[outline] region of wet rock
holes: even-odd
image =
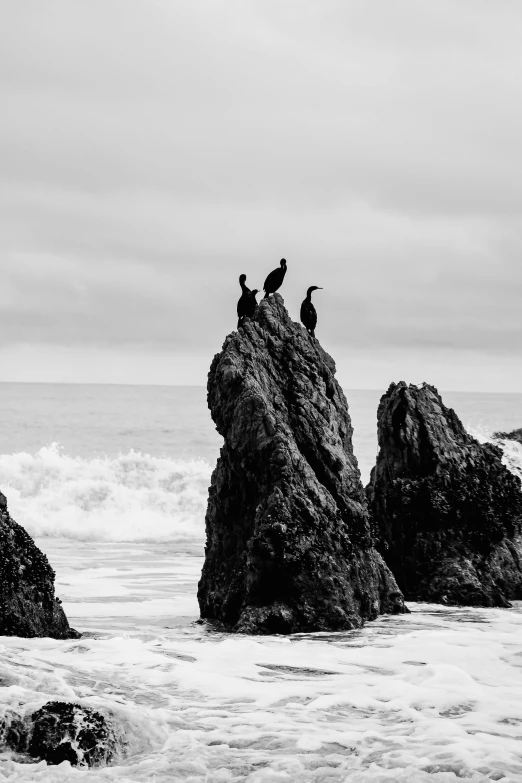
[[[39,637],[48,636],[59,639],[76,638],[81,635],[69,626],[67,619],[58,599],[54,596],[54,572],[44,554],[37,548],[29,534],[10,517],[4,495],[0,492],[0,635],[27,637]]]
[[[501,449],[491,444],[481,445],[467,433],[455,412],[445,407],[436,389],[426,384],[418,387],[401,383],[392,385],[381,399],[378,410],[378,439],[380,450],[367,490],[368,498],[378,541],[378,547],[407,599],[440,602],[450,605],[509,606],[509,599],[522,599],[522,496],[520,480],[503,465]]]
[[[208,402],[214,422],[225,442],[212,477],[206,519],[206,554],[198,595],[202,618],[221,622],[229,630],[250,633],[281,633],[355,628],[385,612],[405,612],[402,596],[388,568],[373,546],[364,493],[352,447],[352,429],[346,399],[334,376],[336,364],[302,326],[291,320],[278,293],[260,304],[253,318],[247,319],[239,330],[227,337],[222,352],[214,357],[208,377]]]
[[[494,433],[494,437],[501,440],[513,440],[517,442],[522,444],[522,427],[521,429],[517,429],[510,432],[498,432]]]
[[[23,720],[15,718],[9,721],[4,728],[3,743],[12,750],[21,754],[27,754],[33,758],[46,761],[49,765],[57,765],[68,760],[72,766],[100,766],[108,764],[113,759],[117,745],[115,734],[111,724],[102,714],[90,708],[67,702],[49,702]]]

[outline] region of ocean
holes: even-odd
[[[294,781],[316,783],[348,781],[522,781],[522,601],[509,610],[458,608],[409,603],[411,615],[381,618],[354,632],[264,637],[235,636],[212,632],[198,623],[197,584],[202,564],[207,489],[221,442],[207,411],[205,388],[105,385],[0,384],[0,489],[6,494],[11,515],[34,537],[56,571],[56,589],[72,626],[84,634],[77,640],[0,638],[0,715],[31,712],[50,700],[64,699],[91,706],[112,717],[122,739],[115,765],[91,770],[27,763],[7,751],[0,752],[0,781],[184,781],[191,783]],[[454,408],[469,431],[484,443],[494,431],[522,427],[522,395],[454,393],[442,391],[444,402]],[[376,455],[376,410],[381,391],[346,391],[354,430],[354,447],[365,484]],[[504,442],[504,462],[522,478],[522,446]]]

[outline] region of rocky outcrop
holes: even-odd
[[[100,713],[90,708],[67,702],[49,702],[24,719],[9,716],[4,720],[0,738],[3,744],[17,753],[25,754],[35,759],[46,761],[49,765],[57,765],[68,760],[72,766],[105,766],[113,759],[117,746],[116,737],[111,723]]]
[[[378,440],[380,449],[367,492],[380,551],[393,572],[406,599],[439,602],[456,605],[509,606],[509,599],[522,599],[522,497],[520,480],[502,465],[502,450],[491,444],[481,445],[468,434],[454,411],[445,407],[436,389],[426,384],[417,387],[401,383],[392,385],[381,399],[378,410]]]
[[[494,433],[494,438],[502,440],[512,440],[522,444],[522,427],[521,429],[517,429],[510,432],[498,432]]]
[[[336,365],[315,339],[289,318],[281,297],[277,294],[261,302],[253,318],[245,320],[241,328],[227,337],[221,353],[214,357],[208,377],[208,402],[214,422],[225,442],[211,481],[206,522],[206,556],[198,592],[202,618],[220,621],[227,629],[249,633],[283,633],[356,628],[383,612],[405,612],[402,596],[391,573],[374,548],[359,470],[352,448],[352,429],[346,399],[334,376]]]
[[[28,637],[39,637],[48,636],[58,639],[76,638],[81,635],[70,627],[59,600],[54,594],[54,572],[45,556],[36,546],[29,534],[10,517],[5,496],[0,491],[0,635]]]

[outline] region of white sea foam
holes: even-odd
[[[356,632],[263,638],[210,633],[200,626],[177,622],[172,613],[178,597],[195,596],[200,557],[173,558],[170,582],[159,583],[169,559],[158,544],[124,544],[117,553],[108,543],[46,541],[51,562],[58,564],[63,587],[74,581],[72,600],[63,600],[67,613],[80,630],[87,629],[76,608],[90,606],[89,633],[79,640],[61,642],[48,639],[0,638],[0,716],[9,710],[23,716],[49,700],[65,699],[91,706],[113,717],[122,738],[122,754],[111,768],[87,771],[72,770],[66,762],[57,768],[39,764],[29,766],[6,750],[0,757],[0,780],[10,783],[32,781],[51,783],[81,779],[97,782],[202,783],[367,783],[457,783],[463,779],[475,783],[493,780],[514,783],[522,781],[521,731],[522,727],[522,605],[511,610],[455,608],[411,604],[412,615],[383,617]],[[135,616],[120,616],[118,600],[111,600],[114,580],[129,599],[143,599]],[[102,576],[96,603],[82,601],[81,580],[85,588],[96,579],[96,568]],[[141,607],[164,600],[164,616],[146,617]]]
[[[211,468],[205,461],[178,461],[132,452],[113,459],[72,459],[55,447],[0,457],[0,487],[6,493],[12,514],[34,535],[56,571],[56,589],[72,625],[86,634],[78,640],[0,638],[0,714],[26,715],[49,700],[64,699],[85,704],[112,716],[122,735],[122,752],[114,767],[87,771],[71,769],[67,761],[58,767],[30,764],[5,749],[0,753],[1,783],[67,783],[81,778],[93,783],[225,783],[456,783],[460,781],[522,783],[522,604],[512,609],[463,609],[411,604],[412,615],[380,618],[358,632],[261,638],[210,633],[192,622],[198,617],[196,592],[202,558],[179,550],[178,541],[202,542],[206,500]],[[504,462],[515,472],[522,471],[522,451],[516,443],[504,442]]]
[[[34,536],[62,537],[83,540],[120,541],[201,540],[204,534],[204,521],[211,466],[204,460],[185,461],[153,456],[134,451],[111,458],[86,459],[65,455],[56,443],[33,454],[23,452],[0,456],[0,486],[7,498],[11,515]]]
[[[493,441],[502,447],[504,453],[503,458],[503,462],[514,474],[519,476],[522,480],[522,444],[512,440],[507,439],[499,441]]]
[[[32,454],[23,452],[0,456],[0,487],[7,496],[10,512],[33,536],[103,541],[203,541],[208,488],[212,467],[204,460],[177,460],[131,451],[113,458],[107,457],[88,459],[68,456],[54,443]],[[481,442],[494,442],[504,449],[503,463],[514,473],[522,478],[522,445],[510,440],[495,441],[486,430],[473,430],[471,434]]]
[[[503,455],[502,462],[510,471],[522,479],[522,444],[510,439],[501,439],[493,438],[490,430],[483,428],[472,428],[469,433],[480,443],[491,443],[500,447],[503,451]]]

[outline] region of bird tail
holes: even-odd
[[[269,292],[265,292],[265,294],[263,298],[269,298]]]

